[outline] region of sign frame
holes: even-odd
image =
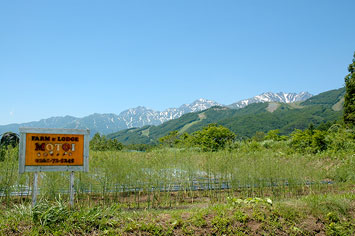
[[[83,130],[79,129],[45,128],[38,128],[23,127],[19,128],[20,134],[19,157],[19,173],[21,174],[25,172],[42,172],[65,171],[80,171],[89,172],[89,137],[90,133],[89,129]],[[35,166],[25,165],[26,161],[26,133],[43,134],[60,134],[84,135],[83,160],[83,165],[67,165],[39,166]]]

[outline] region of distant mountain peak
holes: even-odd
[[[204,102],[214,102],[214,101],[202,98],[200,98],[196,100],[192,103],[201,102],[203,103]]]
[[[185,113],[194,112],[205,110],[214,106],[218,106],[222,105],[212,100],[204,99],[205,98],[201,98],[196,100],[190,104],[185,104],[179,107],[179,110],[183,112],[185,115]]]
[[[228,107],[236,109],[245,107],[246,106],[253,103],[274,102],[287,103],[291,103],[295,102],[304,101],[313,96],[313,95],[307,92],[293,93],[277,92],[279,93],[268,92],[266,92],[248,99],[245,99],[232,104],[228,106]]]

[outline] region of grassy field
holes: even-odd
[[[32,185],[32,173],[18,175],[17,149],[10,149],[4,162],[0,162],[1,177],[0,182],[1,203],[0,224],[0,235],[34,235],[38,234],[61,235],[73,234],[110,235],[204,235],[208,234],[221,235],[312,235],[320,234],[335,235],[353,235],[355,224],[355,162],[353,153],[333,153],[309,154],[289,153],[282,142],[261,144],[251,142],[246,146],[241,146],[231,151],[211,152],[203,152],[181,149],[159,149],[148,152],[90,152],[90,171],[86,173],[75,173],[75,207],[69,208],[68,201],[69,173],[41,173],[39,179],[40,196],[36,208],[31,208],[31,196],[27,196],[26,192]]]

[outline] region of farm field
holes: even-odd
[[[313,154],[305,154],[289,152],[286,142],[275,142],[274,144],[241,146],[236,149],[213,152],[201,152],[193,149],[161,148],[146,152],[104,151],[90,151],[90,171],[86,173],[75,172],[75,205],[72,209],[68,204],[69,172],[40,173],[38,203],[35,208],[31,207],[32,173],[18,175],[17,149],[8,149],[6,161],[0,162],[1,174],[1,195],[0,234],[5,235],[29,235],[38,234],[61,235],[73,234],[104,235],[204,235],[208,234],[223,235],[314,235],[318,234],[335,235],[352,235],[355,231],[355,186],[354,182],[355,164],[353,153],[345,152]]]

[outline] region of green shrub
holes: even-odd
[[[314,153],[321,152],[327,149],[326,135],[326,131],[314,130],[307,129],[303,131],[301,130],[295,130],[291,135],[292,139],[291,140],[291,147],[296,151],[306,153]]]
[[[69,217],[70,211],[69,207],[61,201],[60,200],[53,203],[46,201],[44,201],[38,202],[32,211],[33,211],[33,220],[35,224],[38,224],[45,227],[51,227],[53,226],[58,227],[58,225],[62,225],[64,221]]]
[[[242,211],[238,210],[234,213],[234,215],[235,219],[239,222],[242,223],[246,223],[249,219],[248,215],[244,214]]]
[[[227,234],[231,233],[229,227],[230,224],[231,226],[231,220],[226,217],[220,216],[216,216],[212,219],[211,223],[213,227],[213,232],[219,235]]]
[[[353,129],[346,129],[336,124],[331,127],[328,131],[328,133],[326,137],[326,141],[328,145],[328,149],[334,152],[340,152],[338,151],[347,152],[353,152],[355,149],[355,133]]]

